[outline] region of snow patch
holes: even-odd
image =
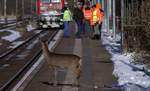
[[[112,60],[114,64],[114,69],[113,73],[118,79],[118,84],[119,86],[123,86],[125,90],[126,91],[150,91],[150,78],[147,74],[142,71],[144,66],[145,65],[136,65],[130,62],[133,62],[133,58],[132,58],[134,54],[135,53],[131,53],[121,54],[121,46],[120,42],[121,38],[121,34],[117,34],[115,38],[112,37],[110,32],[109,34],[107,30],[103,28],[102,31],[102,44],[105,45],[106,49],[112,56]]]
[[[14,41],[15,40],[20,37],[21,37],[20,33],[14,30],[0,30],[0,32],[2,32],[7,31],[11,33],[10,35],[2,37],[2,39],[6,40],[10,42]]]
[[[31,25],[27,25],[27,31],[31,31],[35,29],[36,28]]]
[[[45,12],[41,15],[47,16],[52,15],[60,15],[60,13],[59,12],[55,10],[50,10],[52,11]]]
[[[16,41],[18,42],[13,42],[11,47],[10,45],[9,48],[15,48],[24,42],[25,41]]]
[[[120,77],[118,79],[119,85],[123,85],[128,83],[137,84],[141,86],[146,88],[150,87],[150,77],[145,74],[144,72],[140,71],[133,71],[133,68],[127,64],[131,64],[129,60],[133,60],[132,59],[131,55],[133,54],[121,55],[116,54],[116,56],[115,54],[112,58],[113,63],[114,61],[114,69],[113,73],[116,77]]]

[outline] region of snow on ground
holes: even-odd
[[[11,47],[10,45],[9,48],[15,48],[24,42],[25,41],[16,41],[18,42],[13,42]]]
[[[31,31],[35,29],[35,27],[33,27],[33,26],[29,24],[28,26],[27,24],[27,31]]]
[[[16,21],[16,17],[8,17],[7,19],[8,23],[10,23]],[[4,17],[0,17],[0,23],[3,23],[1,24],[5,23],[5,21]]]
[[[114,69],[113,73],[118,79],[118,85],[123,87],[125,90],[126,91],[150,91],[150,75],[148,76],[144,71],[143,73],[143,69],[144,65],[137,65],[130,63],[133,61],[132,56],[135,53],[131,53],[121,54],[120,40],[121,40],[120,34],[117,34],[115,39],[112,38],[110,34],[105,30],[107,29],[103,29],[102,32],[102,44],[105,45],[106,49],[112,56],[112,60],[114,64]]]
[[[11,33],[11,34],[3,37],[1,38],[10,42],[12,42],[18,38],[21,37],[20,33],[14,30],[8,30],[4,29],[6,30],[0,30],[0,32],[4,32],[7,31]]]

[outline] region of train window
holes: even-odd
[[[42,0],[43,3],[50,3],[50,0]]]
[[[51,0],[52,3],[59,3],[61,1],[59,0]]]

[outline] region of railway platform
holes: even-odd
[[[81,59],[82,66],[81,67],[81,75],[79,79],[79,83],[78,85],[74,85],[74,83],[76,79],[73,74],[66,69],[61,69],[57,70],[57,74],[56,78],[54,75],[54,71],[49,69],[44,59],[44,57],[42,57],[38,60],[42,60],[42,61],[39,65],[23,83],[17,86],[17,84],[14,91],[121,91],[120,89],[116,88],[115,88],[112,86],[117,84],[117,78],[116,78],[112,75],[113,69],[113,64],[110,59],[112,59],[111,58],[110,54],[106,51],[104,46],[102,45],[100,40],[92,40],[88,38],[83,38],[79,39],[73,38],[65,38],[61,37],[59,41],[61,41],[55,47],[53,51],[56,53],[63,54],[73,54],[79,56]],[[55,87],[53,83],[54,82],[54,78],[56,82],[57,80],[57,84]]]

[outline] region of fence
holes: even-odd
[[[124,46],[124,50],[128,52],[133,52],[133,51],[137,52],[144,51],[149,52],[150,50],[150,16],[149,18],[150,14],[150,1],[148,0],[123,0],[124,7],[123,9],[124,13],[122,14],[124,14],[123,21],[123,27],[122,25],[124,32],[124,44],[123,42]]]

